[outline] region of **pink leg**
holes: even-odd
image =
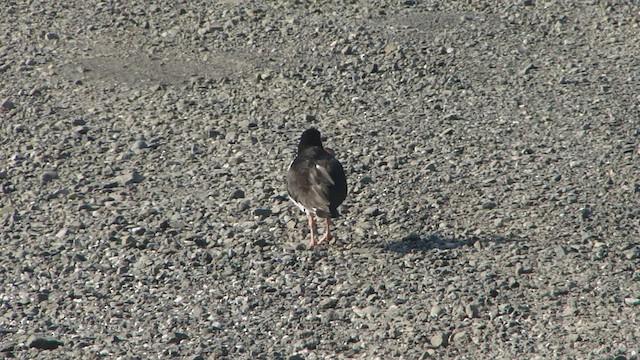
[[[308,215],[308,221],[310,229],[311,239],[310,244],[309,242],[309,247],[313,247],[317,245],[315,238],[315,230],[316,224],[313,215]]]
[[[325,221],[326,231],[322,238],[318,241],[321,242],[325,242],[323,241],[329,242],[332,238],[330,230],[330,220],[329,218],[325,218]]]

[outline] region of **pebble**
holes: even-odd
[[[122,186],[143,182],[144,178],[137,170],[133,170],[133,171],[128,172],[119,176],[115,179],[116,182]]]
[[[335,308],[338,303],[338,299],[333,297],[329,297],[331,298],[326,298],[320,301],[318,305],[320,307],[318,308],[324,309]]]
[[[244,198],[245,196],[245,192],[241,189],[237,189],[233,191],[230,196],[231,199],[237,199]]]
[[[636,246],[632,248],[624,251],[624,255],[627,260],[632,260],[640,258],[640,246]]]
[[[238,204],[238,208],[240,211],[244,211],[248,210],[251,206],[251,201],[247,199],[247,200],[240,201]]]
[[[74,231],[68,228],[63,228],[57,232],[55,236],[58,238],[62,238],[66,237],[66,236],[74,233]]]
[[[82,126],[78,126],[74,128],[74,132],[78,134],[83,135],[88,133],[90,129],[88,126],[84,125]]]
[[[6,111],[11,110],[15,108],[15,103],[8,99],[5,99],[0,102],[0,107],[1,109]]]
[[[136,141],[131,145],[130,150],[135,153],[139,153],[144,149],[148,148],[148,146],[146,142],[142,140],[137,140],[139,141]]]
[[[567,335],[567,341],[571,343],[574,343],[582,340],[581,336],[578,334],[571,334]]]
[[[167,342],[170,344],[177,344],[183,341],[184,340],[189,339],[189,337],[187,334],[179,332],[176,332],[172,335],[166,336],[169,338]]]
[[[53,350],[65,344],[61,340],[51,337],[46,337],[30,336],[26,343],[29,348],[34,348],[44,350]]]
[[[624,301],[626,305],[633,306],[640,306],[640,298],[625,298]]]
[[[536,69],[537,67],[532,63],[528,63],[521,71],[521,75],[526,75],[530,73],[531,71]]]
[[[364,176],[360,179],[360,183],[363,185],[365,185],[372,184],[374,182],[372,178],[369,176]]]
[[[41,174],[40,179],[42,183],[46,183],[50,182],[55,179],[58,179],[58,175],[57,172],[53,171],[46,171]]]
[[[449,334],[444,332],[437,332],[432,336],[430,340],[431,344],[434,348],[444,347],[448,345],[448,340]]]
[[[554,247],[555,253],[557,258],[564,258],[567,254],[568,253],[564,246],[559,245]]]
[[[482,206],[483,209],[493,209],[497,206],[495,202],[491,201],[487,201],[483,203]]]
[[[444,309],[441,306],[437,305],[433,305],[430,311],[430,317],[434,318],[438,318],[439,317],[444,313]]]
[[[263,208],[257,208],[252,211],[252,213],[255,217],[256,216],[263,218],[263,219],[272,215],[272,210]]]
[[[380,210],[376,207],[373,206],[366,208],[363,213],[368,216],[376,216],[381,214]]]
[[[532,269],[530,268],[525,267],[523,264],[519,263],[516,265],[515,272],[516,276],[519,276],[524,274],[528,274],[532,272]]]
[[[479,317],[479,313],[478,306],[476,305],[470,304],[466,304],[464,308],[465,314],[470,318],[477,318]]]
[[[452,342],[456,344],[460,344],[463,345],[468,343],[470,339],[470,338],[469,334],[465,331],[459,331],[453,335]]]
[[[398,45],[394,42],[387,42],[384,47],[383,50],[387,55],[390,54],[394,52],[398,49]]]
[[[376,73],[379,71],[379,67],[378,64],[374,63],[370,64],[365,67],[365,72],[370,73]]]

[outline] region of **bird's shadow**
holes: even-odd
[[[445,250],[457,249],[466,246],[473,246],[479,241],[481,245],[491,243],[497,244],[518,243],[528,240],[524,238],[498,236],[482,237],[473,235],[468,237],[456,238],[442,236],[438,234],[432,234],[426,237],[421,237],[415,234],[413,234],[398,240],[392,241],[384,245],[385,250],[403,254],[429,251],[434,249]]]

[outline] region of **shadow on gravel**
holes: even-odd
[[[400,240],[391,242],[385,245],[385,249],[395,252],[403,254],[428,251],[434,249],[446,250],[459,248],[465,246],[474,246],[476,242],[480,242],[481,245],[489,243],[500,244],[516,243],[526,241],[526,239],[520,238],[510,238],[497,236],[489,238],[482,238],[475,236],[471,236],[467,238],[455,238],[445,237],[435,234],[422,238],[417,235],[413,234]]]

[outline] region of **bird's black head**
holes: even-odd
[[[315,128],[310,128],[305,130],[301,136],[299,145],[298,146],[298,150],[299,152],[307,148],[317,146],[323,148],[320,132]]]

